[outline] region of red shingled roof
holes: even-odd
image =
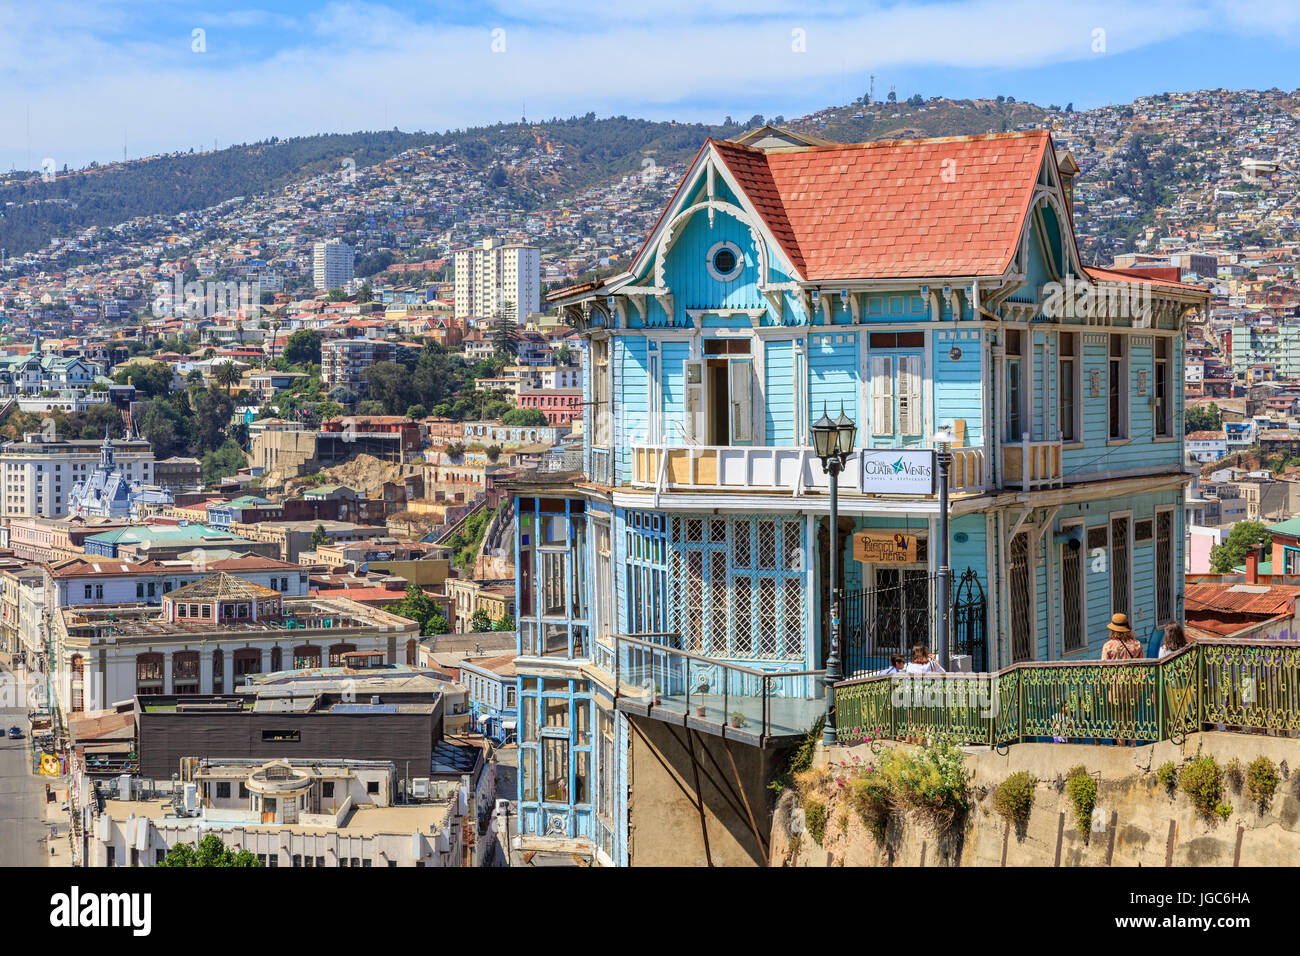
[[[727,142],[712,142],[713,148],[749,198],[790,260],[806,280],[900,277],[933,278],[1000,274],[1015,253],[1043,158],[1051,142],[1046,130],[922,140],[908,140],[763,151]]]

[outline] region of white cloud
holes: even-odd
[[[1008,69],[1095,58],[1093,30],[1105,29],[1107,57],[1231,22],[1235,30],[1274,32],[1296,22],[1279,3],[1270,13],[1227,15],[1219,4],[1103,3],[1089,9],[1025,0],[858,5],[780,0],[663,0],[657,3],[607,4],[593,12],[576,0],[516,0],[483,10],[480,22],[419,20],[379,3],[327,3],[294,20],[243,8],[212,12],[209,5],[192,7],[196,24],[207,24],[207,54],[191,53],[188,27],[146,24],[141,6],[129,3],[91,5],[57,0],[42,6],[49,16],[11,9],[0,14],[0,81],[10,93],[0,120],[0,163],[24,162],[26,109],[31,108],[32,154],[75,164],[117,156],[125,129],[132,154],[315,132],[389,127],[443,129],[518,117],[526,100],[529,117],[596,112],[714,119],[751,111],[773,101],[816,103],[843,78],[919,66]],[[492,53],[492,29],[504,28],[505,53]],[[794,30],[804,31],[806,53],[792,50]]]

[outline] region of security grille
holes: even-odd
[[[1071,547],[1069,543],[1061,545],[1061,558],[1063,601],[1062,619],[1063,629],[1063,649],[1066,653],[1081,649],[1085,643],[1082,609],[1082,577],[1083,559],[1082,548]]]
[[[1032,659],[1030,624],[1029,538],[1027,532],[1021,532],[1013,538],[1009,549],[1008,574],[1008,585],[1010,609],[1012,663],[1016,663]]]
[[[1172,511],[1163,511],[1156,516],[1156,577],[1157,623],[1162,624],[1169,622],[1173,618],[1172,599]]]

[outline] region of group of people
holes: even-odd
[[[1125,613],[1114,613],[1107,627],[1113,636],[1103,644],[1101,660],[1146,659],[1146,649],[1134,634]],[[918,643],[911,648],[911,660],[905,663],[905,656],[900,653],[891,655],[889,667],[875,673],[881,675],[945,673],[944,669],[926,644]],[[1181,625],[1175,622],[1166,626],[1157,658],[1162,659],[1189,645],[1190,641]]]
[[[1142,659],[1146,657],[1146,650],[1134,634],[1129,624],[1127,615],[1123,613],[1114,613],[1108,626],[1113,636],[1103,645],[1101,660],[1112,660]],[[1176,622],[1166,625],[1162,643],[1156,656],[1159,660],[1187,646],[1190,642],[1180,624]]]

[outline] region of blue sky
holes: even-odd
[[[632,3],[559,0],[364,2],[301,0],[260,4],[173,0],[0,0],[0,83],[6,108],[0,112],[0,168],[37,168],[45,156],[72,167],[129,156],[328,131],[388,128],[440,130],[510,120],[594,112],[683,120],[793,116],[861,96],[874,72],[877,94],[973,97],[1002,95],[1081,109],[1168,89],[1300,87],[1300,4],[1278,0],[1064,4],[1050,0],[948,0],[878,3],[843,0],[659,0]]]

